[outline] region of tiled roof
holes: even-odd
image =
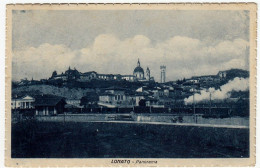
[[[12,94],[12,99],[21,99],[27,96],[29,96],[33,98],[35,97],[30,95],[24,94]]]
[[[146,97],[145,100],[150,101],[158,101],[158,99],[150,97]]]
[[[93,73],[97,74],[97,72],[93,71],[89,71],[91,72],[87,72],[80,74],[84,76],[85,75],[89,75]]]
[[[57,105],[60,101],[63,101],[65,104],[65,101],[63,97],[56,96],[52,95],[37,95],[39,96],[35,96],[35,99],[34,106],[53,106]]]
[[[136,77],[133,75],[122,75],[122,77]]]
[[[65,107],[66,108],[81,108],[81,106],[74,105],[70,104],[66,104]]]
[[[99,94],[99,96],[114,96],[114,94],[110,93],[105,93],[107,92]]]

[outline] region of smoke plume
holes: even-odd
[[[247,78],[241,78],[237,77],[232,80],[231,80],[226,84],[221,86],[220,89],[216,89],[212,87],[207,90],[203,90],[199,93],[195,93],[194,97],[194,101],[197,102],[208,100],[210,99],[210,93],[211,95],[211,100],[222,100],[230,97],[231,93],[231,91],[245,91],[249,90],[249,79]],[[185,104],[189,104],[193,103],[193,96],[191,96],[189,97],[184,99]]]

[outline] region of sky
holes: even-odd
[[[98,73],[127,74],[132,74],[139,58],[144,71],[148,66],[157,82],[160,78],[160,65],[166,65],[166,81],[170,81],[198,75],[207,75],[216,74],[221,70],[227,70],[232,68],[249,69],[248,53],[246,49],[249,45],[249,11],[209,11],[205,10],[201,11],[173,10],[152,10],[148,11],[142,10],[131,10],[127,11],[119,10],[66,11],[30,10],[14,10],[12,18],[12,76],[13,80],[28,79],[44,79],[49,78],[54,70],[60,73],[68,69],[68,67],[75,68],[81,72],[94,71]]]

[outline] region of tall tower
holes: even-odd
[[[149,81],[150,79],[150,71],[149,67],[147,67],[146,72],[146,80]]]
[[[166,67],[167,66],[164,65],[160,66],[161,72],[161,83],[165,83],[166,77]]]

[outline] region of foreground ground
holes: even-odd
[[[202,158],[245,157],[249,157],[249,128],[229,128],[207,127],[176,125],[156,125],[144,124],[110,123],[82,123],[68,122],[64,123],[60,122],[46,122],[29,121],[17,123],[12,125],[12,157],[15,158],[141,158]]]

